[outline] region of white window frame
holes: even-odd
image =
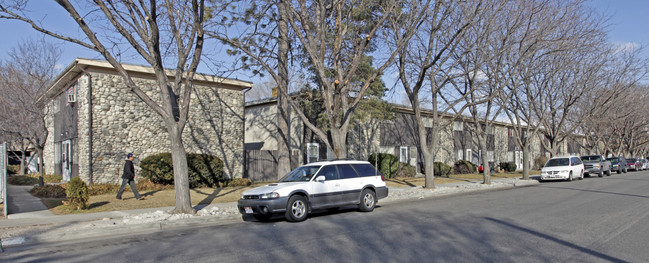
[[[409,163],[408,154],[408,147],[406,146],[401,146],[400,149],[400,154],[399,161],[403,163]]]
[[[319,144],[317,143],[307,143],[307,158],[306,163],[311,163],[311,158],[315,158],[315,162],[319,161]],[[312,153],[310,149],[315,148],[315,156],[312,156],[311,153]]]

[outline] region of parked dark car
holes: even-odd
[[[607,160],[611,162],[612,170],[613,171],[617,171],[618,174],[625,173],[627,173],[628,169],[627,162],[625,158],[621,156],[619,157],[615,157],[607,158]]]

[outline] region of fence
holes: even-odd
[[[277,155],[277,151],[273,150],[245,150],[245,165],[244,178],[247,178],[254,182],[275,181],[285,175],[277,175],[277,168],[278,162]],[[300,152],[296,151],[291,153],[291,169],[293,169],[300,165]]]
[[[244,178],[247,178],[255,182],[264,181],[274,181],[278,179],[277,172],[277,151],[259,150],[247,150],[245,153],[245,165]]]

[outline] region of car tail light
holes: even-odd
[[[385,179],[384,175],[381,174],[381,180],[384,181],[385,181]]]

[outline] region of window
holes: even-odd
[[[76,101],[77,86],[77,82],[76,82],[70,86],[66,92],[67,99],[67,103],[69,104],[71,103],[75,103]]]
[[[460,121],[454,121],[453,126],[453,130],[456,131],[462,131],[463,129],[463,123]]]
[[[339,172],[340,179],[345,179],[354,178],[358,177],[357,171],[353,169],[351,165],[347,164],[340,164],[342,165],[337,165]]]
[[[508,137],[513,137],[514,135],[514,130],[512,128],[508,128]]]
[[[319,161],[319,144],[315,143],[307,143],[307,163],[310,163]]]
[[[354,167],[360,176],[373,176],[380,175],[380,174],[372,165],[368,164],[353,164],[352,166]]]
[[[339,175],[337,170],[335,166],[331,165],[327,166],[324,166],[320,171],[318,175],[319,176],[325,176],[325,180],[327,181],[331,180],[335,180],[339,179]]]
[[[400,162],[404,163],[408,163],[408,147],[400,147]]]

